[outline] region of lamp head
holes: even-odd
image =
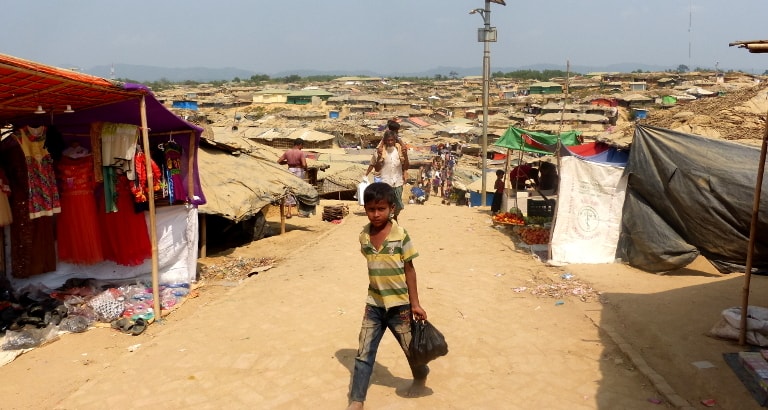
[[[469,14],[473,14],[480,13],[482,15],[484,13],[484,9],[478,8],[477,8],[470,11]]]

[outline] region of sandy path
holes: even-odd
[[[665,398],[601,328],[621,334],[674,391],[697,408],[701,398],[715,397],[723,408],[759,408],[718,356],[730,344],[703,336],[722,308],[703,299],[696,286],[731,292],[735,279],[692,269],[688,276],[660,276],[639,272],[620,265],[549,267],[516,250],[505,231],[491,227],[487,210],[428,204],[408,206],[401,219],[421,253],[416,261],[421,299],[432,321],[446,335],[451,353],[433,363],[428,385],[432,394],[414,399],[402,397],[410,377],[407,363],[390,334],[382,341],[366,409],[472,409],[659,409],[673,406],[648,402],[650,398]],[[244,281],[238,286],[207,286],[166,319],[134,338],[104,328],[72,335],[24,355],[0,369],[0,393],[4,408],[59,408],[64,409],[161,407],[166,408],[263,408],[267,409],[344,408],[367,284],[364,261],[358,250],[357,235],[366,220],[358,205],[350,203],[351,214],[338,226],[318,221],[320,217],[290,220],[289,233],[231,251],[230,256],[286,256],[276,267]],[[567,297],[557,306],[554,299],[514,291],[548,280],[557,281],[564,271],[589,280],[605,292],[608,305]],[[691,358],[714,361],[719,367],[703,372],[690,365]],[[681,315],[699,309],[698,325],[681,326]],[[682,292],[694,292],[688,303],[681,296]],[[127,347],[140,344],[132,353]]]

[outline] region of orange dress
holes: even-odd
[[[80,158],[71,158],[64,155],[56,166],[61,205],[61,211],[57,221],[57,241],[58,257],[60,261],[88,265],[104,261],[96,198],[94,192],[95,183],[93,168],[93,155],[88,155]]]

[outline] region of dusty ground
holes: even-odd
[[[724,308],[740,305],[743,275],[719,275],[704,261],[667,275],[654,275],[619,265],[575,265],[549,268],[526,253],[516,250],[508,229],[492,227],[487,208],[467,208],[430,203],[408,206],[400,218],[421,253],[415,262],[422,302],[432,322],[447,336],[450,354],[432,363],[428,395],[418,398],[403,397],[410,378],[407,364],[390,334],[381,344],[366,409],[617,409],[704,408],[700,400],[714,399],[720,409],[755,409],[760,408],[722,359],[722,353],[743,350],[734,343],[705,336]],[[0,369],[0,407],[14,409],[251,408],[277,409],[344,408],[366,289],[365,263],[358,250],[357,235],[366,219],[358,204],[347,202],[351,212],[340,225],[321,221],[322,206],[340,203],[324,200],[315,217],[288,219],[287,232],[200,261],[201,272],[257,258],[274,260],[273,268],[249,277],[244,272],[202,280],[198,295],[135,338],[104,327],[62,337],[57,341],[26,353]],[[753,297],[767,290],[763,277],[752,279]],[[700,370],[692,362],[709,361],[714,367]],[[273,233],[280,232],[274,214],[269,215]],[[560,278],[565,272],[575,276],[568,282]]]

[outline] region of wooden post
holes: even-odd
[[[512,150],[508,148],[506,153],[504,173],[505,187],[504,192],[504,196],[508,198],[509,189],[511,188],[511,181],[509,177],[510,157],[512,153]],[[519,210],[518,200],[516,191],[513,190],[514,196],[514,207]],[[501,211],[507,212],[510,208],[507,200],[507,208]],[[505,201],[501,202],[504,203]]]
[[[200,225],[200,257],[204,259],[207,255],[207,214],[198,214],[198,217]]]
[[[768,148],[768,121],[765,126],[757,175],[755,187],[751,220],[750,231],[743,289],[740,326],[739,345],[745,345],[746,341],[746,328],[749,300],[750,285],[754,248],[755,239],[759,213],[761,194],[761,189],[763,180],[766,157],[766,152]]]
[[[195,156],[196,150],[196,141],[195,137],[196,135],[194,131],[190,131],[190,141],[188,149],[188,162],[187,171],[188,184],[187,189],[188,201],[192,202],[192,200],[195,195],[195,183],[194,185],[195,177],[194,166],[196,158]]]
[[[281,229],[280,231],[281,235],[286,233],[286,228],[285,207],[286,198],[284,196],[281,200],[280,205],[280,218],[281,222],[280,225]]]
[[[146,111],[146,102],[145,97],[143,94],[140,101],[141,130],[142,134],[142,140],[145,152],[145,157],[147,174],[149,213],[149,219],[150,225],[149,230],[151,246],[152,272],[153,307],[156,320],[161,320],[162,316],[159,289],[159,275],[156,218],[156,212],[153,187],[154,185],[152,167],[152,159],[150,153],[150,149]]]

